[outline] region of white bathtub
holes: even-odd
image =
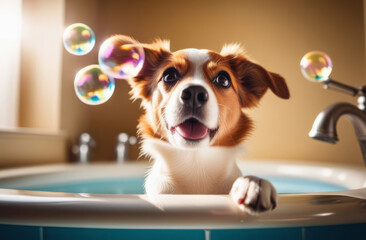
[[[153,198],[142,194],[99,194],[34,191],[20,190],[16,188],[26,188],[30,186],[68,182],[77,182],[91,180],[118,178],[132,178],[144,176],[147,165],[143,163],[78,165],[65,164],[13,169],[0,171],[0,204],[0,224],[61,227],[149,229],[159,228],[170,229],[185,229],[264,228],[366,223],[366,170],[362,168],[339,166],[294,164],[289,162],[247,161],[239,161],[239,166],[248,174],[279,177],[291,179],[295,178],[316,180],[345,187],[350,190],[341,191],[293,194],[279,194],[277,209],[273,211],[263,213],[258,216],[251,216],[240,210],[227,195],[161,195]]]

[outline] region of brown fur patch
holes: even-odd
[[[152,127],[147,119],[146,113],[145,113],[139,118],[138,123],[139,121],[137,128],[138,126],[138,136],[144,138],[142,139],[151,138],[155,138],[159,139],[160,137],[160,135],[157,135],[154,130],[153,125]]]
[[[240,143],[246,139],[250,134],[253,129],[253,124],[252,120],[243,113],[242,113],[237,121],[232,123],[232,127],[230,131],[227,131],[215,137],[212,143],[212,146],[234,146]]]
[[[237,83],[239,87],[239,96],[241,100],[242,106],[248,108],[256,106],[269,87],[274,94],[281,98],[286,99],[290,97],[289,91],[284,78],[278,74],[270,72],[265,69],[261,66],[248,60],[243,54],[243,50],[241,48],[237,54],[233,53],[223,56],[225,60],[230,66],[235,77]]]

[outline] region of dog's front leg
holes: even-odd
[[[246,176],[242,177],[239,177],[234,183],[230,192],[230,194],[235,203],[241,208],[252,215],[256,215],[260,212],[274,209],[277,204],[277,195],[276,191],[274,187],[271,183],[264,179],[253,176]]]

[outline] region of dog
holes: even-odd
[[[282,99],[288,99],[290,95],[284,78],[278,74],[269,71],[247,58],[245,53],[240,44],[225,44],[220,53],[208,50],[198,49],[185,49],[174,52],[170,52],[170,41],[159,39],[150,44],[141,44],[145,53],[145,62],[138,75],[128,80],[132,88],[131,92],[132,100],[141,99],[141,105],[145,112],[139,119],[138,133],[142,140],[142,152],[153,159],[153,164],[146,177],[145,184],[146,193],[151,195],[156,194],[230,194],[234,202],[241,208],[251,214],[256,214],[263,211],[274,209],[277,203],[277,194],[273,185],[264,179],[253,176],[243,176],[235,161],[238,154],[243,151],[243,143],[253,128],[252,120],[241,110],[255,107],[268,89]]]

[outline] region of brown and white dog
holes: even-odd
[[[141,99],[145,112],[139,120],[138,131],[143,140],[143,152],[154,160],[145,182],[146,194],[230,194],[235,202],[242,208],[250,213],[255,213],[275,208],[277,199],[276,190],[270,182],[253,176],[243,176],[236,164],[236,157],[243,148],[242,144],[254,126],[249,117],[244,114],[241,109],[255,107],[268,88],[280,98],[289,99],[289,93],[285,80],[280,75],[268,71],[261,66],[247,59],[242,48],[237,44],[224,45],[220,53],[207,50],[195,49],[185,49],[174,52],[170,51],[169,41],[158,40],[151,44],[143,44],[146,59],[142,70],[136,77],[129,79],[133,99]]]

